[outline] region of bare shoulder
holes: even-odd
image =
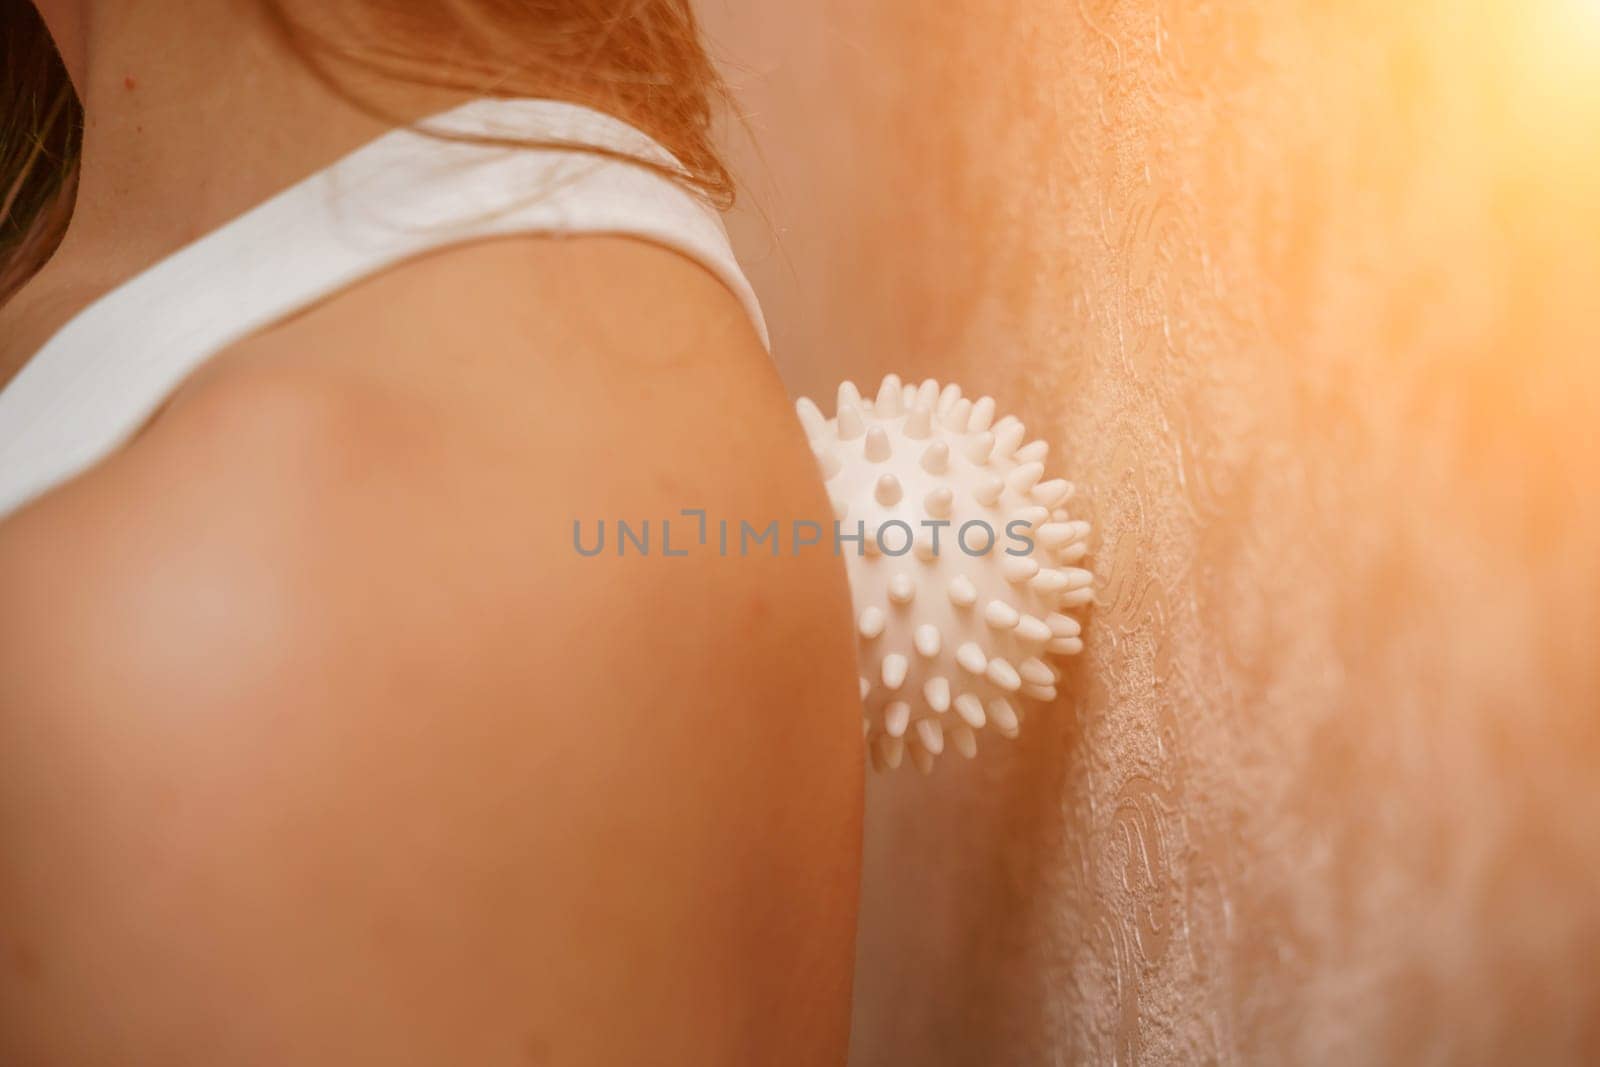
[[[102,1041],[145,1042],[161,1062],[220,1062],[271,1055],[303,1062],[744,1062],[775,1041],[818,1063],[843,1058],[859,841],[859,729],[844,570],[827,551],[722,553],[700,547],[689,509],[761,525],[827,518],[827,502],[780,386],[731,297],[693,265],[633,241],[513,241],[474,246],[397,269],[227,354],[193,382],[134,445],[0,526],[0,908],[8,918],[0,981],[0,1060],[44,1063],[95,1060]],[[84,988],[102,989],[117,1017],[96,1033],[79,1026]],[[617,520],[651,539],[617,554]],[[603,521],[608,551],[587,556],[591,544]]]

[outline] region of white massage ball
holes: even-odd
[[[1089,523],[1072,519],[1065,507],[1074,487],[1061,479],[1042,480],[1048,446],[1043,440],[1024,444],[1025,428],[1015,417],[996,418],[993,398],[965,399],[959,387],[928,380],[914,387],[889,374],[873,400],[864,399],[849,381],[839,386],[836,415],[830,420],[807,398],[796,408],[819,461],[837,520],[834,536],[847,565],[857,630],[865,731],[874,767],[899,767],[907,754],[926,773],[947,745],[972,758],[982,729],[1015,738],[1028,702],[1055,700],[1060,672],[1048,659],[1082,651],[1080,622],[1067,613],[1093,601],[1090,572],[1075,566],[1086,554]]]

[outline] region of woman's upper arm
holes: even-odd
[[[0,1056],[6,1062],[752,1062],[757,1049],[792,1048],[797,1061],[843,1058],[859,841],[859,730],[844,571],[828,551],[727,554],[698,546],[685,507],[758,523],[826,518],[826,501],[768,370],[703,339],[675,359],[622,368],[605,348],[564,367],[561,395],[529,395],[524,423],[431,390],[373,388],[357,368],[322,376],[267,362],[216,375],[117,459],[0,527]],[[615,554],[615,520],[652,521],[651,553]],[[605,519],[609,551],[586,558],[572,544],[575,519],[591,534]],[[660,521],[672,515],[674,552],[662,555]]]

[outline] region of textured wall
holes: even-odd
[[[791,386],[826,397],[839,377],[948,375],[996,396],[1050,442],[1096,525],[1101,604],[1065,696],[1014,744],[986,741],[976,765],[944,759],[930,780],[905,771],[872,782],[853,1059],[866,1065],[1273,1062],[1593,1062],[1600,1053],[1600,512],[1594,501],[1600,306],[1600,5],[1589,0],[1190,3],[1093,0],[711,0],[705,14],[743,94],[762,159],[741,148],[759,214],[738,220]]]

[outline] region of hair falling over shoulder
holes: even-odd
[[[81,110],[66,70],[31,0],[0,0],[0,303],[4,303],[51,254],[59,242],[71,212],[82,123]]]
[[[724,86],[702,43],[689,0],[360,0],[334,5],[307,4],[302,0],[256,0],[313,72],[352,103],[382,116],[369,87],[387,81],[501,97],[542,97],[569,100],[611,113],[643,129],[670,151],[683,167],[669,173],[721,208],[732,204],[734,184],[714,146],[712,128],[717,106],[725,100]],[[32,0],[0,0],[0,237],[0,304],[4,302],[46,261],[60,241],[71,213],[83,120],[82,106]],[[648,160],[629,161],[653,169],[665,169]]]

